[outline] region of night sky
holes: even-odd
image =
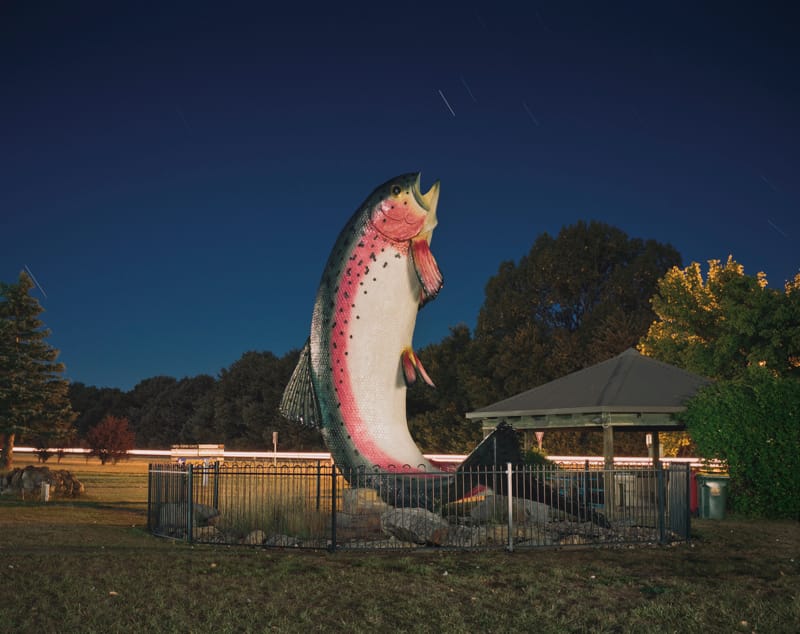
[[[750,275],[765,270],[772,287],[780,288],[800,270],[800,197],[800,19],[789,3],[567,3],[563,2],[369,3],[251,3],[45,2],[13,1],[0,3],[0,281],[13,282],[27,265],[42,288],[34,291],[71,380],[127,389],[148,376],[216,374],[249,350],[269,350],[279,355],[304,345],[321,271],[340,228],[375,186],[398,174],[421,170],[423,190],[440,179],[439,224],[431,246],[446,280],[441,294],[418,315],[415,346],[439,341],[459,322],[474,327],[486,283],[504,260],[519,260],[543,231],[552,234],[581,219],[607,222],[634,237],[672,243],[687,264],[734,256]]]

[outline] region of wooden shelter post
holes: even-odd
[[[652,464],[655,466],[660,460],[661,455],[659,434],[657,430],[653,430],[651,438],[652,438],[652,443],[650,449],[652,453]]]

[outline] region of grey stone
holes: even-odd
[[[381,527],[385,534],[395,536],[398,540],[419,544],[443,545],[446,541],[450,526],[441,516],[422,508],[398,508],[387,511],[381,515]]]
[[[23,468],[15,468],[0,480],[0,490],[4,494],[17,494],[23,497],[30,496],[36,497],[40,496],[43,482],[50,485],[50,496],[67,496],[72,497],[77,496],[85,491],[84,485],[67,470],[51,470],[45,466],[39,467],[30,465]]]
[[[508,518],[508,500],[506,496],[491,494],[474,506],[470,513],[472,521],[476,523],[507,522]],[[512,498],[512,515],[514,523],[544,523],[551,519],[553,511],[550,507],[542,503],[521,498]]]
[[[249,545],[262,545],[267,541],[267,537],[264,531],[259,529],[250,532],[241,542],[242,544]]]
[[[188,506],[186,502],[179,503],[170,503],[162,504],[159,510],[159,529],[166,529],[187,528],[188,512]],[[215,508],[208,505],[198,504],[192,504],[192,527],[196,526],[200,527],[214,524],[219,516],[219,511]]]

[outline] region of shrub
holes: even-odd
[[[115,464],[120,460],[128,457],[127,452],[134,447],[135,437],[134,433],[128,429],[128,418],[119,418],[108,415],[88,431],[86,438],[86,443],[90,449],[89,457],[98,457],[103,465],[110,460]]]
[[[722,459],[727,465],[731,480],[730,498],[732,509],[753,516],[797,519],[800,513],[800,381],[790,378],[778,378],[763,368],[754,368],[743,379],[719,382],[704,389],[690,400],[682,417],[702,457]]]
[[[545,453],[541,450],[537,448],[532,447],[526,451],[523,456],[523,461],[525,465],[534,466],[551,466],[555,463],[548,459]]]

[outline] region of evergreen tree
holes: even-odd
[[[19,436],[43,448],[56,444],[71,433],[75,417],[68,398],[68,382],[60,376],[64,370],[63,364],[57,362],[58,351],[47,343],[50,332],[39,319],[43,309],[37,300],[29,295],[35,284],[23,270],[16,284],[0,283],[0,468],[8,468],[12,464],[14,443]]]

